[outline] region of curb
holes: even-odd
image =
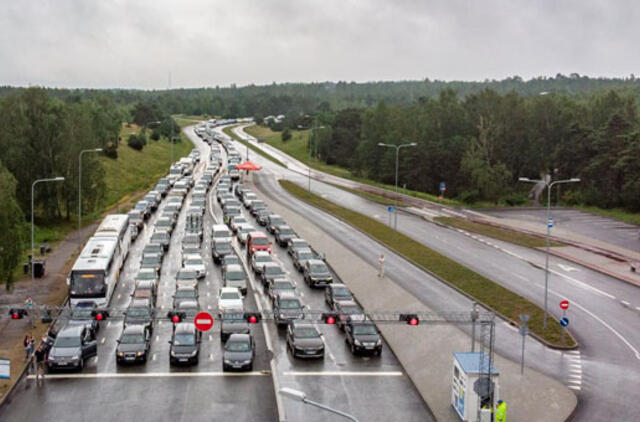
[[[352,228],[358,231],[377,243],[381,244],[403,259],[421,270],[426,272],[437,280],[445,284],[449,287],[492,312],[509,324],[516,327],[520,326],[513,320],[501,313],[496,311],[491,307],[470,295],[448,281],[440,277],[421,265],[410,259],[404,255],[398,252],[387,244],[377,239],[353,225],[344,219],[317,207],[314,205],[302,199],[295,197],[299,200],[315,208],[332,216]],[[576,341],[576,346],[560,346],[554,345],[545,340],[535,333],[530,332],[530,335],[547,347],[556,350],[574,350],[579,348],[579,343],[567,329],[568,334]],[[448,226],[442,226],[448,228]]]

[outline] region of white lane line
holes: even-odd
[[[155,361],[156,359],[156,353],[153,353],[152,356],[152,360]]]
[[[208,292],[206,293],[207,297],[210,297],[210,292]]]
[[[155,341],[157,341],[155,342],[159,341],[159,335],[156,335]]]
[[[177,372],[137,373],[85,373],[53,374],[47,374],[45,379],[87,379],[110,378],[162,378],[181,377],[185,378],[196,377],[236,377],[259,376],[270,376],[270,371],[254,371],[250,372],[235,372],[231,373],[225,372]],[[29,375],[27,379],[35,379],[35,375]]]
[[[104,344],[106,339],[106,337],[103,337],[101,340],[101,344]]]
[[[582,369],[578,368],[570,368],[569,371],[570,373],[581,374],[582,374]]]
[[[118,294],[117,299],[120,299],[121,298],[121,294]]]
[[[577,379],[581,380],[582,379],[582,375],[580,374],[570,374],[569,373],[568,378]]]
[[[626,307],[630,307],[630,303],[627,301],[622,300],[621,303],[622,305]]]
[[[577,391],[581,391],[581,387],[580,386],[576,386],[570,385],[566,387]]]
[[[573,282],[579,286],[597,293],[614,300],[616,299],[616,297],[599,289],[598,289],[587,284],[572,277],[566,275],[554,270],[550,269],[549,268],[549,272],[564,278]]]
[[[515,273],[514,272],[514,276],[515,276],[520,279],[526,282],[530,281],[525,277],[519,274]]]
[[[108,321],[107,326],[107,328],[110,327],[111,323],[111,321]]]
[[[399,371],[381,371],[377,372],[373,371],[286,371],[282,375],[289,376],[350,376],[373,377],[396,376],[403,376],[403,372]]]
[[[207,337],[209,337],[209,341],[212,341],[213,339],[212,335],[211,334]]]
[[[95,358],[95,362],[97,365],[99,358],[100,357],[96,355]]]
[[[640,307],[636,307],[634,308],[638,311],[640,311]]]

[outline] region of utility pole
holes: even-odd
[[[417,143],[414,142],[405,144],[398,145],[392,144],[378,143],[378,146],[384,147],[395,148],[396,152],[395,171],[395,197],[394,220],[394,230],[397,231],[397,218],[398,196],[398,184],[399,162],[399,152],[401,148],[409,147],[413,147],[417,146]]]

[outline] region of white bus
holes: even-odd
[[[75,306],[78,302],[90,301],[94,302],[99,306],[108,306],[115,289],[131,243],[131,232],[129,227],[127,215],[110,215],[105,218],[92,238],[88,241],[74,265],[67,281],[71,306]]]

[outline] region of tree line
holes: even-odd
[[[0,193],[2,203],[0,210],[0,238],[0,280],[11,284],[11,274],[27,242],[25,219],[30,219],[32,183],[38,179],[58,177],[65,177],[63,182],[37,184],[34,194],[35,217],[37,222],[52,222],[72,218],[78,206],[78,157],[81,150],[101,148],[111,157],[118,157],[116,148],[122,121],[128,112],[108,98],[98,97],[90,100],[78,98],[65,101],[51,97],[45,89],[31,88],[12,93],[0,99]],[[104,172],[96,154],[84,154],[82,161],[82,191],[83,209],[88,213],[101,207],[105,192]]]
[[[349,169],[355,175],[390,184],[395,182],[395,150],[379,147],[378,143],[399,144],[415,142],[418,146],[401,150],[399,159],[400,185],[418,191],[437,193],[440,182],[446,182],[447,194],[467,202],[488,201],[495,203],[522,204],[527,202],[527,193],[531,186],[517,183],[519,177],[541,178],[548,173],[554,179],[581,177],[581,184],[562,186],[561,201],[568,204],[588,204],[604,208],[621,207],[634,211],[640,211],[640,128],[636,95],[629,91],[611,90],[605,93],[580,96],[559,93],[531,96],[521,95],[514,91],[502,94],[489,88],[462,98],[454,90],[444,90],[435,98],[421,98],[413,104],[389,104],[382,101],[373,107],[348,109],[318,113],[311,138],[312,148],[317,157],[329,164],[336,164]]]

